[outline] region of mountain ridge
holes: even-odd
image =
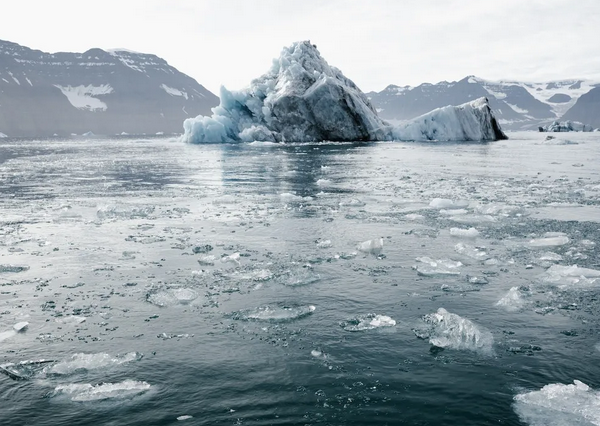
[[[598,82],[580,79],[570,79],[539,83],[487,80],[471,75],[457,81],[441,81],[437,83],[423,83],[417,86],[400,86],[391,84],[380,92],[367,92],[373,104],[384,119],[396,121],[409,120],[430,110],[448,105],[457,105],[485,95],[490,101],[490,106],[495,111],[499,121],[504,128],[511,130],[532,130],[540,126],[562,118],[577,102],[581,96],[591,91]],[[578,120],[574,117],[570,119]]]
[[[25,137],[64,136],[89,132],[103,135],[128,134],[181,133],[183,120],[207,112],[218,103],[218,98],[194,79],[180,72],[159,56],[120,49],[106,51],[99,48],[92,48],[82,53],[70,52],[44,53],[9,41],[0,40],[0,132],[11,137]]]

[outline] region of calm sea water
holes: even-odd
[[[257,144],[193,146],[166,139],[120,139],[0,141],[0,371],[0,425],[277,425],[281,424],[332,425],[600,425],[600,297],[600,136],[596,134],[560,134],[547,142],[543,133],[513,133],[508,141],[489,143]]]

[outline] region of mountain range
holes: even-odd
[[[219,104],[219,99],[195,80],[179,71],[157,56],[122,50],[107,51],[95,48],[82,53],[47,53],[25,47],[11,42],[0,40],[0,133],[12,137],[26,137],[65,136],[90,132],[101,135],[130,134],[181,133],[183,121],[187,118],[210,113],[210,109]]]
[[[0,39],[0,137],[32,137],[65,136],[90,132],[96,135],[182,133],[183,120],[201,115],[210,115],[211,108],[219,104],[220,99],[192,78],[182,73],[155,55],[138,53],[123,49],[105,50],[94,48],[82,53],[46,53]],[[409,120],[448,105],[460,105],[486,96],[502,127],[507,130],[535,130],[556,120],[569,120],[600,128],[600,82],[585,80],[568,80],[540,83],[508,81],[491,81],[472,76],[454,82],[424,83],[415,87],[390,85],[380,92],[371,92],[366,94],[382,119],[394,122]]]
[[[578,121],[593,127],[600,127],[600,83],[586,80],[568,80],[540,83],[534,83],[510,81],[491,81],[472,76],[468,76],[459,81],[451,82],[443,81],[436,84],[425,83],[415,87],[390,85],[380,92],[369,92],[368,96],[382,118],[393,121],[409,120],[437,108],[449,105],[458,105],[484,96],[488,98],[490,105],[503,128],[509,130],[532,130],[556,120],[567,120]]]

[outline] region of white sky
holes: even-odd
[[[389,84],[416,85],[420,83],[457,80],[470,74],[489,79],[515,79],[529,81],[544,81],[567,78],[591,78],[600,80],[600,0],[217,0],[105,0],[92,2],[79,0],[18,0],[2,5],[0,38],[48,52],[65,51],[82,52],[92,47],[109,48],[121,47],[158,55],[218,95],[221,83],[230,89],[240,89],[265,72],[283,47],[295,41],[310,39],[329,63],[339,68],[364,91],[381,90]]]

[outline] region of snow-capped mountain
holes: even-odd
[[[415,87],[406,86],[402,87],[391,85],[382,91],[367,93],[383,119],[394,120],[408,120],[433,109],[449,105],[456,105],[476,99],[483,96],[488,98],[490,104],[503,128],[515,130],[520,129],[535,129],[539,126],[560,118],[575,104],[580,97],[593,89],[595,82],[580,80],[569,80],[544,83],[533,83],[502,81],[496,82],[470,76],[456,82],[443,81],[436,84],[425,83]]]
[[[155,55],[131,52],[123,49],[108,51],[95,48],[82,53],[46,53],[0,39],[0,132],[11,137],[39,137],[55,135],[63,136],[90,132],[100,135],[128,134],[181,133],[183,119],[207,113],[220,102],[217,97],[190,77],[180,72]]]
[[[581,96],[562,118],[565,120],[580,122],[595,128],[600,128],[600,86],[598,86]]]

